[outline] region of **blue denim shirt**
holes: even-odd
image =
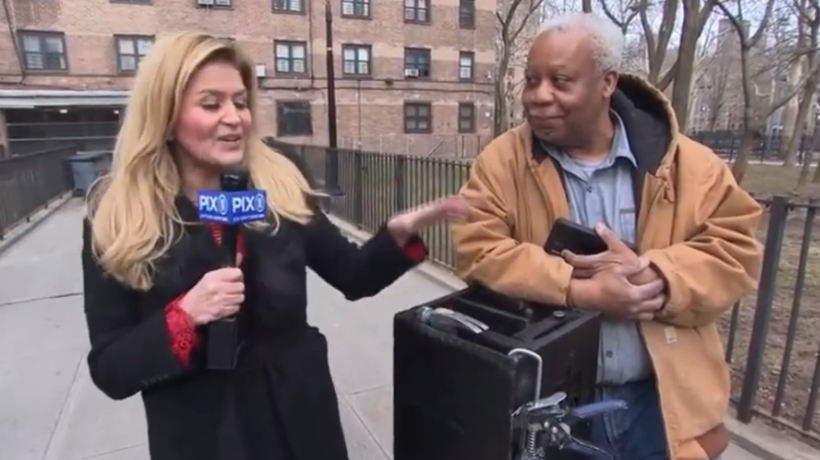
[[[631,148],[621,119],[615,112],[611,113],[616,128],[609,156],[601,162],[591,163],[574,159],[558,148],[542,143],[548,154],[557,161],[564,171],[566,190],[570,208],[571,220],[591,228],[600,222],[604,223],[624,240],[634,244],[636,239],[636,211],[632,175],[637,163]],[[646,379],[652,375],[652,366],[637,322],[606,320],[602,324],[598,365],[598,382],[604,384],[619,384]]]

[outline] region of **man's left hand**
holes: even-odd
[[[568,250],[562,251],[562,256],[568,263],[574,267],[573,278],[590,278],[597,272],[608,269],[615,265],[633,265],[638,263],[639,257],[623,240],[604,224],[600,223],[595,228],[596,233],[600,236],[607,246],[607,251],[594,255],[577,255]],[[643,285],[661,279],[660,275],[651,265],[628,279],[631,283],[637,285]]]

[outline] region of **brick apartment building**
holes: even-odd
[[[0,27],[0,145],[35,136],[38,125],[60,125],[59,136],[72,136],[94,124],[110,126],[118,120],[139,61],[150,49],[155,37],[163,32],[181,30],[203,31],[235,41],[255,62],[261,97],[263,134],[294,142],[326,145],[328,141],[325,1],[321,0],[1,0]],[[495,61],[495,0],[331,0],[339,145],[400,153],[447,156],[472,153],[491,137],[491,71]]]

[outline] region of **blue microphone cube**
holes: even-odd
[[[247,222],[264,220],[267,216],[267,196],[265,190],[252,190],[231,192],[207,190],[198,191],[197,201],[199,220],[231,225],[240,224]]]

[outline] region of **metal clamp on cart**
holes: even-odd
[[[581,439],[589,439],[589,417],[623,407],[619,401],[580,407],[593,402],[596,379],[600,321],[598,315],[519,301],[475,286],[399,313],[394,317],[394,460],[579,460],[599,451]]]

